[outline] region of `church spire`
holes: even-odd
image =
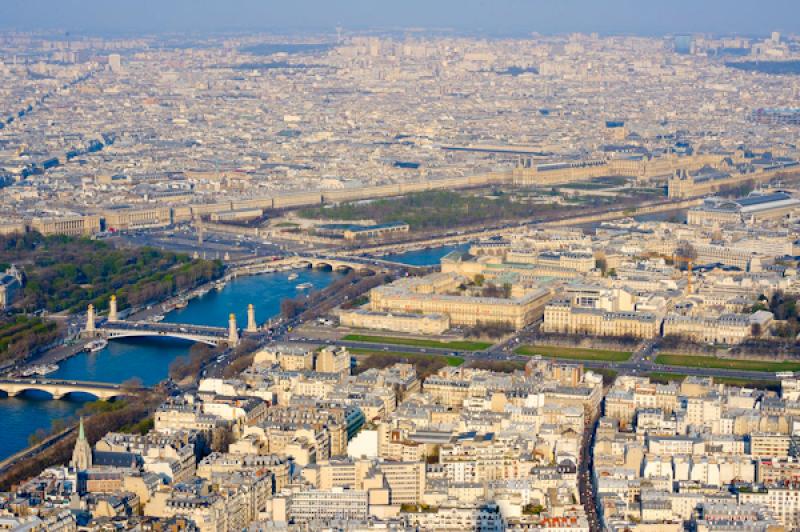
[[[78,435],[72,455],[71,466],[77,471],[86,471],[92,467],[92,453],[90,445],[86,438],[83,420],[83,417],[80,417]]]

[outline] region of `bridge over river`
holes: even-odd
[[[230,346],[238,345],[242,333],[253,334],[259,334],[259,329],[256,323],[254,307],[251,303],[248,307],[248,323],[243,332],[238,328],[235,314],[229,314],[228,327],[218,327],[190,324],[154,322],[148,321],[133,321],[120,319],[117,309],[116,297],[112,295],[109,302],[109,313],[107,318],[98,323],[94,307],[91,303],[88,307],[86,324],[81,334],[85,337],[94,338],[104,338],[110,340],[122,338],[141,337],[151,337],[174,338],[203,343],[215,347],[224,343]]]
[[[72,393],[83,393],[95,396],[99,399],[105,400],[130,394],[138,390],[129,388],[116,384],[82,381],[72,381],[41,378],[19,379],[6,378],[0,380],[0,392],[5,392],[8,396],[13,397],[27,391],[40,391],[48,393],[55,399],[60,399]],[[141,388],[140,391],[146,388]]]
[[[238,330],[232,341],[228,329],[220,327],[199,326],[186,324],[158,323],[143,321],[111,321],[107,320],[94,327],[92,335],[87,327],[84,331],[84,335],[105,338],[109,340],[121,338],[140,337],[165,337],[183,339],[206,344],[215,347],[221,343],[230,343],[234,344],[238,342]]]
[[[383,272],[425,270],[426,268],[374,257],[343,256],[325,255],[294,255],[275,260],[263,257],[247,258],[232,263],[235,267],[232,275],[260,273],[264,272],[279,271],[283,269],[302,268],[327,269],[333,271],[342,272],[350,270],[357,271],[371,271],[377,273]]]
[[[237,326],[235,314],[230,314],[227,327],[205,326],[190,324],[124,320],[118,316],[116,297],[112,295],[109,301],[109,310],[107,318],[98,322],[97,316],[93,305],[89,305],[86,324],[81,335],[90,338],[104,338],[108,340],[135,337],[157,337],[182,339],[214,346],[224,343],[231,346],[237,345],[242,335],[256,335],[260,332],[255,320],[255,313],[253,305],[248,306],[248,326],[241,331]],[[243,274],[249,274],[293,268],[311,268],[330,269],[334,271],[351,270],[369,270],[375,272],[386,272],[396,270],[425,269],[380,259],[356,257],[343,258],[332,256],[319,255],[315,256],[293,256],[277,260],[265,260],[261,258],[246,259],[237,263],[235,271],[228,275],[228,278]]]

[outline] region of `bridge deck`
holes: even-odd
[[[129,390],[119,385],[107,383],[86,382],[55,379],[0,379],[0,391],[12,398],[29,391],[40,391],[50,394],[55,401],[73,393],[83,393],[92,395],[101,400],[107,400],[126,395],[130,392],[143,391],[147,388],[133,389]]]
[[[184,339],[216,346],[220,343],[229,341],[230,337],[227,329],[203,326],[195,326],[187,324],[174,324],[164,325],[159,323],[141,322],[105,322],[96,327],[92,335],[98,334],[109,339],[132,337],[168,337]]]
[[[6,384],[21,385],[26,385],[31,384],[39,386],[58,386],[77,387],[119,391],[123,387],[118,384],[98,382],[88,381],[75,381],[56,379],[30,378],[16,379],[7,379],[0,379],[0,385]]]
[[[97,326],[98,329],[117,330],[135,330],[163,332],[181,332],[187,334],[192,334],[218,336],[227,336],[228,332],[228,328],[220,327],[174,323],[164,323],[141,321],[117,321],[113,322],[105,321]]]

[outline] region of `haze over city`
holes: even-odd
[[[415,28],[430,29],[449,29],[461,32],[494,35],[522,35],[534,32],[549,34],[574,32],[627,33],[646,35],[693,32],[731,34],[762,35],[774,30],[789,32],[800,30],[800,6],[792,0],[768,0],[761,2],[745,0],[673,0],[668,2],[627,0],[438,0],[434,1],[304,0],[289,2],[270,0],[187,0],[120,2],[101,0],[6,0],[0,7],[0,27],[11,29],[56,29],[99,33],[122,32],[218,32],[243,30],[284,32],[289,31],[329,30],[337,26],[362,30]]]
[[[776,532],[800,530],[800,6],[797,2],[580,0],[190,1],[4,0],[0,13],[0,529],[15,531],[379,531]]]

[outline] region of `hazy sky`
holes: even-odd
[[[700,32],[754,34],[765,34],[773,30],[800,32],[800,0],[96,0],[0,0],[0,28],[25,30],[42,29],[60,29],[76,32],[131,32],[269,30],[331,30],[338,25],[351,29],[388,29],[405,27],[444,28],[497,35],[508,34],[583,32],[659,34],[674,32]]]

